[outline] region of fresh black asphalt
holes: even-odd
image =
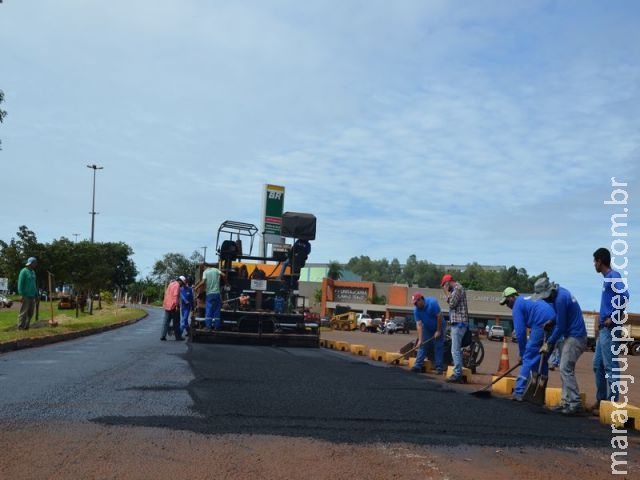
[[[0,358],[0,422],[54,418],[95,422],[101,424],[168,428],[210,434],[260,434],[312,438],[334,442],[365,444],[373,442],[403,442],[421,445],[456,445],[554,447],[610,447],[611,429],[588,417],[564,417],[530,404],[512,402],[503,398],[478,398],[438,380],[348,354],[326,349],[203,344],[189,344],[175,341],[159,342],[162,311],[150,310],[149,316],[137,323],[112,331],[59,344],[4,354]]]

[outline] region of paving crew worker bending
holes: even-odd
[[[521,401],[526,387],[530,372],[537,369],[540,362],[541,350],[545,335],[545,327],[550,328],[555,320],[555,313],[552,307],[545,302],[535,301],[530,298],[521,297],[515,288],[507,287],[502,294],[501,305],[507,305],[512,311],[513,323],[518,342],[520,360],[522,364],[513,392],[512,399]],[[548,362],[543,362],[541,374],[546,376],[548,372]],[[527,328],[531,330],[527,340]]]
[[[180,289],[184,284],[182,275],[176,279],[171,281],[168,285],[165,290],[163,302],[164,316],[163,326],[161,340],[165,341],[171,324],[173,325],[173,329],[175,340],[179,341],[183,340],[180,330],[179,320],[180,321],[179,303],[180,299]]]
[[[465,289],[458,283],[453,278],[451,274],[445,274],[441,280],[441,286],[444,292],[446,300],[449,306],[449,314],[451,345],[451,351],[453,362],[453,374],[446,381],[450,383],[464,383],[465,380],[462,374],[462,340],[468,328],[468,309]]]
[[[421,372],[426,357],[434,357],[436,372],[440,376],[443,372],[443,351],[444,343],[443,326],[441,310],[436,299],[432,297],[425,298],[421,293],[417,292],[412,295],[412,301],[414,305],[414,315],[418,336],[417,345],[421,345],[417,352],[415,363],[411,370],[414,372]]]
[[[561,347],[559,367],[562,385],[562,392],[560,405],[551,409],[566,415],[575,415],[584,411],[575,374],[575,367],[578,360],[587,347],[587,333],[582,311],[577,301],[568,290],[554,283],[550,283],[549,278],[543,277],[537,280],[534,285],[534,294],[531,299],[545,301],[554,308],[556,319],[555,327],[545,343],[541,346],[540,353],[547,354],[553,350],[558,341],[565,337]]]

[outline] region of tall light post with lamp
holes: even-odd
[[[96,214],[95,209],[95,188],[96,174],[96,170],[100,170],[105,167],[100,167],[94,164],[92,165],[87,165],[87,168],[93,169],[93,179],[92,202],[92,210],[90,213],[92,217],[91,228],[91,235],[90,239],[91,243],[94,243],[94,238],[95,216]]]

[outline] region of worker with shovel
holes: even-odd
[[[554,283],[551,283],[547,277],[542,277],[534,283],[534,300],[542,300],[553,306],[556,314],[556,321],[554,329],[539,351],[543,354],[547,354],[552,351],[557,341],[564,336],[560,358],[560,373],[562,385],[562,394],[560,404],[552,409],[565,415],[576,415],[584,412],[584,406],[582,402],[575,374],[575,367],[578,360],[587,347],[587,332],[581,308],[577,301],[568,290]]]
[[[421,293],[417,292],[412,295],[412,301],[414,305],[414,315],[418,336],[416,345],[420,345],[417,351],[416,360],[414,365],[410,371],[421,373],[424,361],[428,353],[434,352],[435,368],[438,375],[442,374],[444,370],[443,359],[444,338],[443,331],[442,313],[437,300],[432,297],[425,298]],[[427,342],[428,339],[434,339],[430,342]]]
[[[540,350],[545,340],[545,324],[549,325],[555,321],[555,313],[552,307],[545,302],[537,302],[529,298],[521,297],[515,288],[507,287],[502,294],[501,305],[506,305],[512,310],[513,322],[518,341],[520,360],[522,364],[513,392],[512,399],[521,402],[531,374],[537,370],[538,376],[548,377],[548,366],[546,362],[541,362],[541,355]],[[531,330],[527,340],[527,328]]]

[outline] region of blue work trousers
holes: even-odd
[[[439,337],[428,342],[417,350],[415,365],[416,368],[422,368],[425,358],[433,359],[436,370],[442,372],[443,370],[444,334]],[[424,329],[424,338],[419,340],[423,342],[433,337],[436,332]]]
[[[614,373],[613,368],[618,368],[617,356],[612,351],[613,340],[611,330],[605,327],[601,327],[598,333],[595,352],[593,358],[593,367],[595,375],[596,391],[596,399],[598,402],[603,400],[612,401],[618,401],[618,389],[612,384],[617,380],[613,377]]]
[[[205,324],[207,328],[220,329],[221,325],[220,310],[221,312],[221,297],[220,293],[212,293],[206,295],[205,318]]]
[[[521,397],[525,390],[529,376],[532,371],[537,373],[540,366],[541,355],[539,351],[544,341],[544,332],[543,328],[539,327],[531,330],[522,359],[522,364],[513,392],[513,396]],[[541,375],[548,375],[548,362],[542,361]]]
[[[189,318],[192,308],[191,304],[185,302],[181,302],[180,317],[181,315],[180,324],[180,333],[182,336],[188,328],[189,324]]]

